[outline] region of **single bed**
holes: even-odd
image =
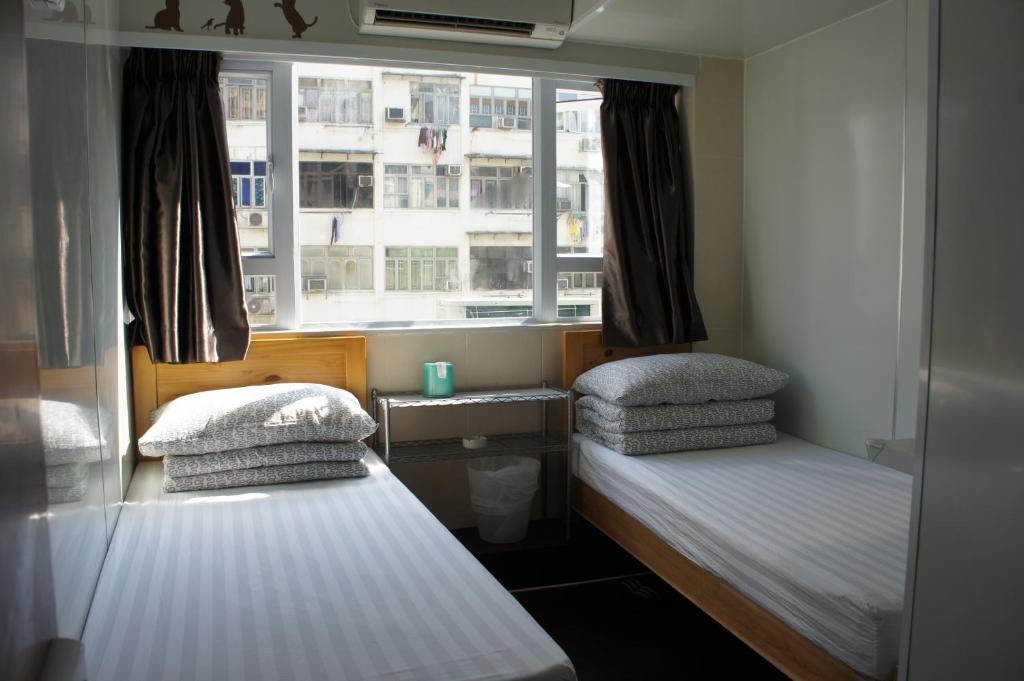
[[[354,680],[463,681],[489,680],[572,681],[576,675],[564,652],[371,451],[366,459],[370,474],[365,478],[182,493],[162,493],[162,466],[155,461],[138,464],[99,581],[85,630],[88,676],[92,681],[199,680]],[[285,342],[276,346],[255,343],[252,361],[275,365],[273,380],[308,380],[267,355],[295,355]],[[341,352],[350,366],[365,348],[363,339],[333,339],[331,352],[314,342],[320,362]],[[254,378],[235,366],[236,379],[218,379],[217,387]],[[181,385],[183,367],[173,367],[174,385]],[[331,384],[346,388],[346,381],[335,376]],[[153,385],[165,382],[159,367]]]
[[[575,435],[576,508],[580,513],[793,679],[887,679],[895,676],[909,527],[912,477],[781,433],[775,444],[730,449],[627,457],[581,435]],[[614,352],[602,351],[599,333],[565,332],[565,386],[587,367],[616,358]]]

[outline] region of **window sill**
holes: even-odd
[[[601,329],[601,322],[597,319],[575,321],[568,318],[553,322],[543,322],[532,318],[528,319],[507,318],[494,320],[463,320],[465,319],[403,322],[347,322],[305,324],[297,329],[278,329],[258,327],[253,332],[255,336],[269,337],[278,336],[315,336],[336,334],[373,333],[397,333],[411,331],[451,330],[472,330],[479,329],[496,330],[507,329],[511,330],[528,328],[577,330],[584,329]]]

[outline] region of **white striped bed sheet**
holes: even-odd
[[[429,512],[371,451],[367,453],[368,478],[169,494],[161,491],[162,473],[160,463],[142,463],[137,468],[111,544],[85,630],[88,678],[92,681],[260,680],[457,681],[506,680],[571,681],[577,678],[566,655],[518,603]]]
[[[779,433],[777,442],[765,445],[629,457],[581,435],[576,435],[576,474],[587,484],[641,522],[687,558],[721,578],[795,630],[862,674],[880,680],[891,676],[897,661],[907,551],[912,479],[909,475]]]

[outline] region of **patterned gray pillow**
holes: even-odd
[[[325,385],[302,383],[284,383],[205,391],[180,397],[160,407],[152,414],[153,425],[139,440],[139,451],[146,456],[193,455],[291,442],[343,442],[360,440],[375,432],[377,425],[361,407],[356,397],[347,391]]]
[[[276,484],[313,480],[367,477],[369,470],[363,461],[348,461],[346,462],[315,462],[226,471],[175,478],[165,474],[163,488],[165,492],[177,492]]]
[[[165,474],[171,477],[193,476],[235,470],[291,464],[308,463],[320,461],[359,461],[363,459],[368,448],[363,442],[341,442],[333,443],[311,442],[299,442],[195,455],[179,456],[166,456],[163,461]]]
[[[576,401],[576,413],[580,419],[585,419],[604,430],[614,433],[623,433],[684,428],[747,424],[769,421],[774,417],[774,402],[769,399],[739,400],[691,404],[624,407],[607,402],[595,396],[585,396]]]
[[[775,427],[767,423],[667,430],[617,434],[605,431],[582,419],[579,423],[580,432],[620,453],[628,455],[639,455],[707,449],[735,447],[770,443],[776,440]]]
[[[578,392],[599,397],[609,402],[622,406],[646,406],[662,404],[699,404],[714,400],[744,400],[766,396],[783,388],[788,381],[788,374],[745,360],[708,353],[679,353],[630,358],[604,364],[591,369],[579,376],[573,387]]]

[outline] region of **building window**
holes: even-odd
[[[344,209],[373,208],[373,163],[367,163],[324,161],[299,161],[300,208]]]
[[[304,293],[310,293],[330,291],[373,290],[373,246],[349,246],[336,245],[332,246],[301,246],[301,267],[302,289]]]
[[[532,248],[513,246],[472,246],[470,250],[471,281],[473,290],[526,290],[532,288]]]
[[[460,86],[456,84],[421,82],[410,83],[411,107],[410,121],[414,123],[446,126],[459,124],[459,110]]]
[[[470,167],[470,189],[471,207],[475,209],[502,210],[533,210],[532,193],[533,183],[531,166],[496,166],[474,165]]]
[[[530,130],[532,117],[532,91],[527,88],[518,88],[472,85],[470,89],[469,125],[473,127],[507,129]]]
[[[427,165],[385,164],[384,169],[384,208],[410,208],[414,209],[441,208],[459,208],[459,176],[461,172],[461,166],[440,165]]]
[[[298,82],[298,122],[318,122],[322,123],[372,125],[372,82],[368,80],[354,80],[308,77],[299,77]]]
[[[458,272],[458,247],[387,247],[385,261],[385,289],[391,291],[452,291],[461,288]]]
[[[253,78],[231,75],[220,78],[220,88],[225,117],[229,121],[265,121],[267,117],[267,83],[265,78]]]
[[[567,291],[585,289],[601,289],[603,280],[603,274],[599,272],[559,272],[557,284],[559,291]]]
[[[230,166],[232,181],[232,192],[233,200],[235,208],[261,208],[266,207],[266,185],[267,165],[266,161],[231,161]]]
[[[571,170],[557,170],[556,199],[556,212],[562,212],[569,211],[586,213],[588,209],[588,194],[589,184],[586,172]]]
[[[276,323],[276,275],[243,275],[243,280],[246,304],[250,323],[254,326],[271,325]]]
[[[593,109],[582,110],[558,111],[556,115],[556,128],[557,132],[579,133],[600,136],[600,115],[599,110]]]

